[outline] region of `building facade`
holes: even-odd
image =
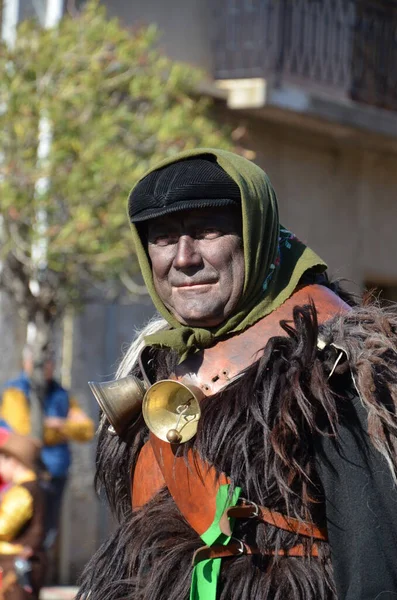
[[[368,284],[376,284],[390,294],[397,281],[397,266],[394,259],[397,247],[393,224],[397,222],[397,184],[395,164],[397,148],[397,43],[395,37],[397,22],[397,2],[393,0],[236,0],[174,0],[165,4],[157,0],[129,3],[118,0],[109,0],[106,4],[110,15],[118,16],[127,27],[156,22],[161,33],[160,44],[166,53],[175,59],[189,61],[203,69],[207,75],[202,91],[216,98],[219,118],[234,125],[234,139],[269,175],[277,191],[283,223],[292,229],[328,261],[332,275],[349,279],[351,288],[358,291]]]

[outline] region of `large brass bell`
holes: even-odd
[[[183,443],[193,438],[197,431],[198,422],[201,414],[199,402],[204,396],[203,392],[198,388],[192,385],[172,380],[162,380],[152,385],[146,393],[142,404],[143,416],[149,429],[159,438],[170,443]]]
[[[121,379],[103,383],[87,382],[96,399],[114,430],[120,436],[125,429],[138,415],[142,409],[142,403],[145,393],[145,385],[140,379],[134,376],[128,376]]]

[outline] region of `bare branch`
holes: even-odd
[[[27,243],[21,236],[19,232],[18,228],[16,224],[11,222],[8,226],[10,235],[14,242],[23,253],[25,253],[27,263],[29,260],[27,254],[29,254],[31,250],[31,245]]]

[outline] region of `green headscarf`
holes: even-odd
[[[187,158],[208,155],[214,156],[217,162],[238,185],[241,193],[242,224],[245,272],[243,292],[235,311],[230,317],[219,325],[210,329],[184,326],[168,311],[155,290],[150,262],[135,225],[131,224],[135,247],[142,274],[149,293],[158,311],[170,325],[170,329],[146,337],[145,342],[149,345],[165,346],[176,350],[183,361],[190,352],[194,352],[213,345],[220,339],[242,331],[273,311],[291,296],[303,274],[310,268],[320,272],[326,271],[327,266],[317,255],[287,230],[280,226],[276,194],[265,172],[255,164],[240,156],[223,150],[201,148],[184,152],[164,160],[151,169],[146,174]]]

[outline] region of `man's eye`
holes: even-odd
[[[202,238],[203,239],[214,239],[221,236],[222,232],[217,229],[213,228],[207,228],[200,230],[198,233],[198,237]]]
[[[152,240],[150,240],[152,244],[154,244],[160,246],[165,246],[170,244],[174,244],[176,243],[178,239],[176,235],[168,234],[159,234],[161,235],[154,236]]]

